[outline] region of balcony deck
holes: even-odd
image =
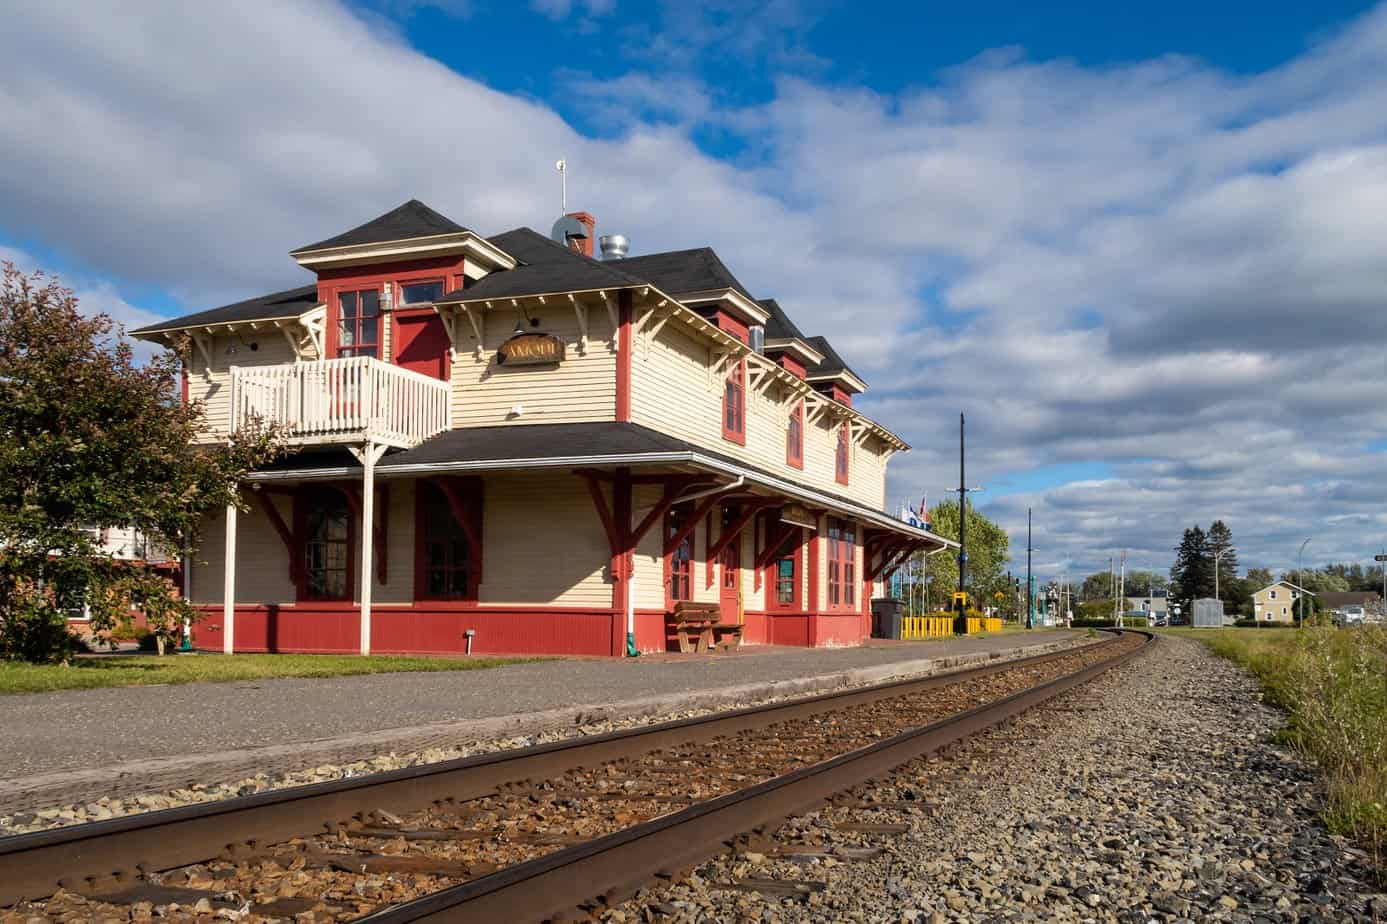
[[[372,442],[398,448],[409,448],[450,427],[450,384],[367,356],[250,367],[232,367],[229,429],[234,433],[255,418],[284,427],[290,445],[340,444]]]

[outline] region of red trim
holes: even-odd
[[[623,289],[618,295],[618,325],[617,336],[618,342],[616,376],[616,398],[615,417],[618,422],[629,422],[631,418],[632,318],[632,291]]]
[[[720,308],[715,312],[714,323],[722,330],[745,344],[749,343],[749,328],[747,324],[730,315],[725,309]]]
[[[746,445],[746,360],[742,358],[737,360],[724,382],[722,409],[722,435],[724,439],[742,446]],[[729,408],[728,399],[730,391],[735,396],[736,408]],[[729,416],[733,417],[733,426],[729,426]]]
[[[777,357],[777,361],[780,366],[798,377],[802,380],[806,378],[806,369],[804,365],[797,360],[786,353],[782,353]]]
[[[662,566],[665,606],[668,612],[680,600],[693,598],[694,581],[693,577],[698,511],[682,510],[682,525],[674,535],[670,535],[671,519],[677,516],[681,516],[679,508],[670,508],[665,513],[665,523],[663,531],[665,537],[662,553]],[[687,582],[688,597],[676,599],[673,594],[674,581],[673,562],[674,553],[687,541],[689,557],[686,563],[684,577]]]
[[[826,613],[854,613],[858,611],[860,587],[860,578],[856,566],[856,549],[859,543],[858,527],[853,521],[829,517],[826,527],[826,531],[836,525],[841,537],[835,540],[826,536],[828,544],[828,566],[830,580],[836,577],[839,590],[839,603],[833,603],[830,597],[821,608]],[[851,543],[841,538],[844,531],[852,531],[854,539]],[[851,600],[846,599],[849,590],[853,596]]]
[[[786,461],[789,466],[803,470],[804,419],[804,403],[801,399],[791,413],[789,422],[787,424],[787,438]],[[795,427],[796,422],[798,426],[797,433]]]
[[[327,358],[337,358],[339,346],[337,332],[339,317],[338,292],[374,288],[378,291],[387,282],[392,283],[393,303],[398,303],[398,283],[443,279],[445,291],[464,286],[464,261],[455,256],[416,259],[368,266],[351,266],[320,270],[318,274],[318,301],[327,306],[325,354]],[[382,319],[392,312],[381,311]],[[382,341],[385,321],[382,320]]]

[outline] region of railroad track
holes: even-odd
[[[1134,657],[1153,637],[1126,631],[1094,645],[942,675],[884,684],[584,738],[0,839],[0,917],[71,919],[74,911],[116,921],[161,906],[168,918],[194,920],[231,908],[244,920],[358,920],[372,922],[558,920],[595,913],[619,903],[654,878],[672,878],[752,832],[764,832],[861,782],[1000,723]]]

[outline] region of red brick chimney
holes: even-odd
[[[566,217],[574,219],[584,226],[586,237],[581,239],[574,238],[569,242],[572,249],[582,253],[590,258],[593,257],[595,237],[595,217],[589,213],[582,211],[567,213]]]

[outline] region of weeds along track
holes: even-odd
[[[902,681],[507,752],[0,839],[0,920],[205,920],[279,921],[554,920],[592,913],[619,902],[653,877],[672,877],[742,836],[812,807],[838,792],[1020,713],[1136,655],[1152,637],[1130,631],[1081,648],[916,680]]]

